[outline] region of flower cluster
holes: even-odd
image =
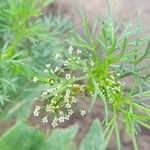
[[[51,125],[54,127],[58,126],[59,123],[62,123],[66,121],[64,120],[69,120],[71,115],[72,115],[74,111],[72,109],[68,109],[68,111],[64,113],[65,112],[61,111],[59,112],[59,116],[55,117]]]
[[[34,116],[39,116],[39,111],[42,110],[42,111],[44,110],[47,114],[43,119],[42,117],[42,122],[45,123],[49,122],[47,117],[48,115],[53,116],[54,116],[54,118],[51,124],[54,127],[58,126],[59,123],[62,123],[66,121],[64,120],[69,120],[71,115],[72,115],[74,111],[73,112],[72,106],[77,102],[77,98],[74,96],[78,88],[78,91],[82,91],[83,90],[83,86],[77,85],[75,84],[70,87],[65,89],[65,93],[64,91],[60,92],[59,89],[61,88],[60,85],[58,90],[58,88],[54,88],[48,89],[47,90],[42,92],[41,97],[43,99],[47,99],[48,103],[46,106],[42,106],[40,109],[40,106],[36,106],[34,112],[33,110]],[[85,110],[81,110],[81,114],[83,117],[86,113],[86,111]]]
[[[115,76],[111,74],[107,74],[107,76],[100,75],[97,79],[97,77],[96,68],[95,70],[96,65],[94,59],[93,61],[92,56],[93,55],[89,54],[89,59],[87,60],[83,60],[79,57],[82,53],[82,51],[78,49],[76,50],[75,51],[71,45],[68,49],[68,56],[65,61],[64,59],[64,64],[61,66],[57,66],[53,67],[50,63],[45,65],[44,73],[48,74],[48,78],[49,79],[43,80],[48,82],[46,83],[45,84],[45,89],[43,90],[39,99],[43,101],[45,100],[46,101],[46,105],[45,105],[40,108],[40,106],[36,106],[35,110],[33,111],[34,115],[34,116],[38,116],[40,110],[45,111],[46,115],[43,119],[42,117],[42,122],[45,123],[49,122],[48,116],[52,117],[53,119],[51,125],[54,127],[58,126],[60,122],[61,123],[65,122],[65,120],[69,120],[70,116],[72,115],[74,111],[73,110],[74,104],[78,102],[76,97],[78,94],[85,93],[86,96],[86,92],[91,96],[92,96],[94,92],[93,85],[89,85],[85,83],[81,85],[76,82],[79,77],[75,77],[73,73],[76,67],[84,74],[88,74],[88,69],[90,68],[91,73],[96,76],[98,86],[103,95],[109,102],[109,103],[113,103],[114,98],[115,99],[116,94],[122,94],[122,83],[118,81],[117,76],[119,76],[119,74],[117,74],[116,78]],[[82,109],[80,111],[81,116],[84,116],[86,114],[86,110]],[[60,59],[62,55],[60,54],[56,54],[54,59]],[[33,82],[37,82],[39,80],[37,77],[33,77]]]
[[[34,116],[39,116],[40,106],[36,106],[34,111],[33,112]]]
[[[68,50],[69,58],[67,58],[64,64],[60,67],[56,66],[55,68],[50,64],[46,64],[45,66],[44,73],[51,76],[50,77],[50,78],[43,81],[48,81],[45,85],[45,90],[43,90],[39,98],[37,99],[44,101],[46,101],[46,105],[39,107],[41,106],[36,106],[34,112],[33,110],[34,116],[39,116],[40,111],[44,113],[45,114],[46,113],[45,117],[42,118],[42,122],[45,123],[50,122],[49,117],[54,119],[53,120],[51,124],[54,127],[58,126],[60,122],[61,123],[65,122],[65,121],[70,119],[71,115],[74,113],[73,106],[77,101],[76,95],[79,94],[84,91],[84,86],[76,83],[76,78],[72,73],[70,68],[68,72],[67,67],[68,69],[71,64],[76,64],[80,65],[80,59],[79,55],[83,52],[82,51],[78,49],[75,52],[72,46],[70,46]],[[83,116],[86,114],[86,110],[82,109],[80,112],[81,116]],[[56,54],[54,59],[59,59],[61,55],[60,54]],[[33,82],[37,82],[39,80],[37,77],[33,77]],[[77,57],[71,56],[74,53],[76,53]],[[62,67],[65,66],[64,68]]]

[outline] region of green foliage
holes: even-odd
[[[19,122],[12,128],[0,138],[0,145],[1,149],[6,150],[13,150],[11,149],[20,150],[44,150],[42,149],[51,150],[69,150],[74,148],[74,146],[72,142],[72,140],[74,137],[77,131],[77,126],[73,126],[67,129],[57,129],[53,131],[48,139],[45,138],[43,133],[37,130],[30,127],[24,123],[23,122]]]
[[[89,130],[85,136],[84,139],[82,139],[80,146],[80,150],[103,150],[103,144],[104,142],[102,129],[100,123],[98,119],[94,120],[90,128],[89,129]]]
[[[108,143],[114,131],[115,132],[118,149],[121,149],[119,130],[117,124],[121,121],[126,125],[126,131],[133,141],[134,149],[137,149],[136,139],[135,137],[137,133],[139,126],[143,126],[150,129],[149,123],[150,117],[150,107],[142,100],[148,99],[150,92],[150,84],[149,73],[150,65],[143,62],[149,58],[150,46],[150,42],[149,38],[143,40],[140,36],[141,32],[141,25],[133,29],[132,28],[131,24],[120,24],[119,27],[114,27],[112,19],[110,7],[109,8],[108,19],[103,21],[103,20],[98,19],[91,29],[88,20],[82,11],[83,20],[84,38],[74,30],[71,31],[72,37],[68,42],[77,49],[79,48],[82,52],[83,55],[88,54],[86,58],[87,74],[86,86],[87,92],[92,92],[92,100],[90,108],[90,111],[96,99],[100,99],[104,106],[105,111],[104,120],[105,125],[106,129],[104,133],[105,139],[104,150]],[[132,86],[125,86],[123,80],[128,77],[132,78]],[[145,46],[148,41],[146,50],[141,55],[141,48]],[[113,117],[109,120],[109,114],[111,112],[113,113]],[[98,35],[94,33],[95,29],[99,29]],[[122,32],[118,32],[119,28]],[[122,82],[123,84],[119,84]]]
[[[19,93],[20,90],[29,90],[30,87],[34,88],[30,81],[33,77],[36,71],[37,72],[42,75],[42,69],[41,64],[45,63],[59,50],[63,50],[64,46],[60,40],[61,38],[65,37],[65,34],[70,27],[70,25],[66,19],[62,19],[60,16],[56,17],[48,16],[43,16],[42,9],[52,2],[52,0],[38,0],[40,1],[34,0],[28,1],[20,0],[7,0],[5,1],[1,1],[0,10],[0,108],[4,110],[7,104],[13,99],[13,103],[8,105],[14,106],[17,102],[19,98],[26,99],[24,92]]]
[[[77,126],[73,126],[71,127],[70,127],[66,129],[55,129],[51,134],[49,137],[48,142],[48,144],[50,148],[50,150],[71,150],[69,149],[75,150],[76,148],[75,149],[75,144],[72,142],[74,141],[72,141],[75,136],[77,132],[78,128]]]
[[[19,122],[12,128],[0,138],[0,145],[1,149],[6,150],[13,150],[11,149],[20,150],[42,150],[42,148],[46,148],[46,143],[44,138],[44,134],[40,132],[35,129],[29,127],[25,124],[21,122]]]

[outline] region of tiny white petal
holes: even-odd
[[[61,123],[65,121],[65,119],[62,115],[60,118],[59,116],[59,122]]]
[[[64,115],[64,114],[61,110],[59,113],[60,115]]]
[[[69,46],[68,51],[71,55],[73,51],[73,47],[71,46]]]
[[[42,118],[42,122],[45,123],[49,122],[48,121],[47,116],[44,116],[46,117]]]
[[[60,54],[56,54],[55,56],[55,60],[56,59],[60,58]]]
[[[94,62],[92,60],[91,62],[91,66],[93,67],[94,66]]]
[[[40,106],[36,105],[35,110],[40,110]]]
[[[86,110],[84,110],[82,109],[80,113],[82,117],[83,116],[86,114]]]
[[[120,76],[120,73],[115,74],[118,76]]]
[[[51,110],[49,105],[46,105],[46,110],[45,108],[46,112],[50,112],[50,110]]]
[[[60,68],[56,66],[54,70],[54,72],[60,71],[59,70]]]
[[[37,116],[38,118],[39,114],[39,112],[40,111],[37,110],[33,111],[34,116]]]
[[[38,81],[38,78],[36,77],[34,77],[33,80],[34,83]]]
[[[44,73],[49,73],[48,69],[44,69]]]
[[[44,65],[48,68],[50,67],[50,64],[48,64]]]
[[[73,110],[71,109],[68,110],[68,115],[72,115],[73,114]]]
[[[81,50],[77,49],[77,53],[78,55],[82,53]]]
[[[71,108],[71,106],[68,102],[66,105],[66,108]]]
[[[51,125],[55,128],[57,125],[58,127],[58,123],[54,121],[53,121]]]
[[[71,75],[70,74],[66,74],[65,78],[67,79],[71,79]]]
[[[39,98],[35,98],[34,101],[37,101],[38,99]]]

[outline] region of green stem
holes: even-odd
[[[104,103],[105,113],[105,122],[107,125],[108,121],[108,110],[106,100],[104,96],[103,97],[102,93],[97,85],[97,84],[93,79],[93,82],[95,86],[96,90],[98,93],[98,94],[103,102]]]
[[[138,150],[138,147],[135,135],[134,128],[132,131],[132,138],[134,149],[134,150]]]
[[[111,121],[109,126],[107,127],[110,127],[105,130],[109,131],[106,138],[105,139],[104,146],[103,144],[103,149],[105,150],[110,140],[115,127],[115,123],[114,125],[115,121],[115,117],[113,117],[112,121]],[[106,133],[105,131],[105,135],[106,137]]]
[[[88,112],[92,112],[91,111],[96,101],[97,95],[97,90],[94,94],[92,101],[88,110]]]

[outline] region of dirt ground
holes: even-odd
[[[78,147],[81,141],[84,137],[90,126],[93,120],[97,118],[101,120],[103,119],[102,116],[103,118],[102,111],[103,113],[103,108],[100,104],[98,100],[96,104],[95,104],[91,113],[87,113],[84,117],[81,117],[80,112],[76,110],[72,116],[71,116],[70,120],[65,122],[66,123],[59,124],[59,128],[66,128],[71,125],[78,124],[79,128],[78,132],[74,140],[74,141]],[[139,150],[149,150],[150,142],[150,130],[145,129],[143,128],[137,137],[138,144],[139,148]],[[33,116],[33,114],[32,112],[29,118],[29,124],[34,127],[43,131],[49,134],[51,133],[53,129],[49,124],[51,124],[50,122],[47,124],[43,124],[41,121],[42,118],[38,117],[38,118]],[[131,140],[129,138],[125,132],[125,130],[124,125],[120,124],[120,131],[122,150],[134,150],[133,147]],[[88,108],[88,107],[90,103],[90,99],[86,97],[86,98],[78,101],[81,103],[78,103],[76,108]],[[115,136],[112,136],[110,144],[109,143],[108,148],[107,150],[117,150],[116,145]],[[74,109],[75,111],[75,108]]]
[[[76,26],[79,31],[81,30],[80,22],[79,9],[78,9],[80,4],[84,7],[86,14],[91,21],[91,23],[98,17],[102,17],[106,15],[106,0],[91,0],[93,1],[87,0],[55,0],[55,3],[53,4],[54,12],[62,15],[70,19]],[[148,35],[150,32],[149,28],[150,24],[150,0],[112,0],[112,4],[113,16],[114,22],[125,21],[131,21],[133,25],[134,23],[135,25],[137,14],[141,16],[141,21],[144,29],[146,34]]]

